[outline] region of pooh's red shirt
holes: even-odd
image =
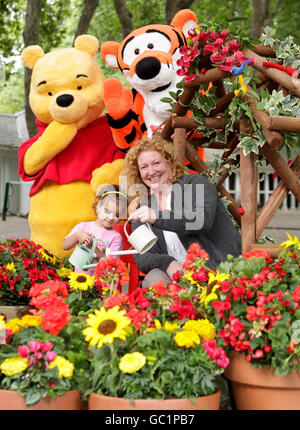
[[[74,138],[68,146],[58,154],[42,169],[35,175],[30,176],[25,173],[23,165],[23,161],[25,154],[28,149],[43,133],[48,125],[36,119],[36,124],[39,132],[33,137],[22,144],[19,149],[19,174],[23,181],[34,181],[29,194],[31,196],[37,193],[44,183],[48,180],[61,184],[66,184],[76,180],[84,181],[90,183],[92,176],[92,172],[106,163],[110,163],[117,159],[124,158],[125,154],[119,149],[115,145],[110,128],[108,124],[106,114],[84,128],[79,130]]]

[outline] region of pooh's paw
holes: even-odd
[[[127,87],[122,87],[121,83],[118,79],[114,78],[109,78],[104,81],[103,88],[103,99],[109,115],[115,119],[119,119],[126,115],[133,106],[133,98],[131,89]]]
[[[105,185],[119,185],[119,177],[122,169],[123,163],[123,159],[119,159],[110,163],[106,163],[101,166],[93,171],[92,175],[92,179],[90,184],[94,192],[98,194],[100,188]]]

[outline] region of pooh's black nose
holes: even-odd
[[[145,80],[151,79],[158,75],[158,72],[159,74],[161,68],[161,64],[159,60],[158,60],[154,57],[146,57],[137,63],[136,68],[136,73],[139,78]]]
[[[74,100],[74,97],[72,95],[68,94],[64,94],[57,97],[56,102],[59,106],[63,107],[67,107],[71,105]]]

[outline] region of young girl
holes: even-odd
[[[127,212],[127,198],[125,194],[121,192],[119,186],[114,185],[104,188],[97,197],[94,206],[95,211],[97,216],[97,220],[88,222],[82,222],[76,225],[67,236],[63,239],[63,250],[69,250],[79,243],[91,248],[93,241],[95,237],[97,244],[95,251],[98,260],[105,256],[105,251],[107,247],[112,251],[118,251],[122,249],[122,238],[120,234],[113,229],[113,226],[118,223],[120,218],[126,218]],[[92,276],[95,274],[95,268],[91,268],[84,272]],[[75,272],[83,272],[79,268],[75,268]]]

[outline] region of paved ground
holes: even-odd
[[[277,244],[287,239],[286,231],[293,237],[296,235],[300,239],[300,211],[294,211],[278,211],[274,217],[270,222],[267,229],[264,231],[262,236],[267,236],[274,239]],[[10,238],[30,238],[30,230],[27,218],[7,215],[4,222],[1,217],[0,226],[0,242]]]

